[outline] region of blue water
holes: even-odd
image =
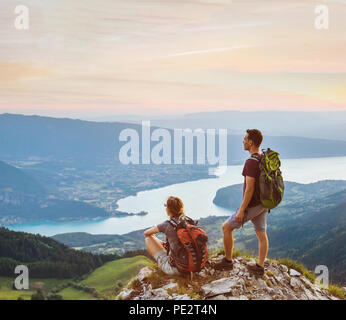
[[[93,234],[124,234],[136,230],[150,227],[159,223],[166,219],[165,209],[163,205],[167,197],[171,195],[181,197],[184,201],[186,213],[190,216],[194,218],[206,217],[212,215],[229,215],[231,211],[215,206],[212,202],[217,190],[222,187],[244,182],[241,174],[243,166],[229,166],[226,173],[217,178],[201,180],[176,184],[161,188],[138,193],[136,196],[131,196],[118,201],[119,211],[132,212],[148,211],[148,215],[144,216],[133,216],[118,218],[110,218],[94,221],[53,223],[49,222],[21,224],[8,227],[13,230],[40,234],[50,236],[61,233],[72,232],[87,232]],[[285,180],[301,183],[310,183],[328,179],[346,180],[346,157],[331,157],[327,158],[282,159],[282,170]]]

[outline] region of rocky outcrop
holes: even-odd
[[[312,283],[297,270],[291,269],[284,265],[273,262],[266,262],[266,270],[264,275],[260,277],[250,274],[247,268],[247,264],[254,264],[255,260],[242,257],[234,258],[234,269],[230,271],[215,271],[212,267],[212,263],[220,258],[215,257],[211,257],[210,261],[205,268],[199,274],[194,274],[193,279],[180,277],[173,278],[163,274],[162,272],[154,268],[145,267],[141,269],[139,273],[126,288],[121,291],[116,299],[141,300],[191,300],[195,299],[206,300],[339,300],[338,298],[329,293],[327,289],[322,288],[317,285]]]

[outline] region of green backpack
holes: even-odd
[[[278,153],[268,148],[266,151],[262,148],[262,156],[258,157],[254,155],[251,156],[252,159],[259,161],[260,174],[259,178],[260,198],[262,205],[270,210],[278,206],[282,200],[284,193],[284,183],[281,171],[280,169],[281,163]]]

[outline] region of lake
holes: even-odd
[[[94,221],[76,222],[52,223],[31,223],[19,225],[12,225],[7,228],[17,231],[22,231],[50,236],[61,233],[72,232],[87,232],[93,234],[124,234],[132,231],[151,227],[163,221],[167,218],[164,206],[166,198],[171,195],[180,197],[184,202],[186,214],[194,218],[206,217],[212,215],[228,215],[233,211],[218,207],[212,202],[218,189],[227,186],[244,182],[241,174],[243,166],[238,164],[237,166],[229,166],[226,173],[217,178],[194,181],[176,184],[157,189],[140,192],[135,196],[131,196],[118,201],[120,211],[136,213],[142,211],[147,211],[149,215],[143,216],[133,216],[118,218],[108,218]],[[300,183],[310,183],[328,179],[346,180],[346,157],[327,157],[325,158],[282,159],[282,169],[284,180]]]

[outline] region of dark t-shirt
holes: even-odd
[[[261,204],[260,198],[259,181],[259,174],[260,172],[259,167],[259,163],[260,162],[250,158],[246,160],[243,170],[242,174],[244,177],[243,194],[243,198],[245,193],[246,185],[246,176],[249,176],[255,178],[255,188],[254,193],[248,206],[250,208],[258,205]],[[262,154],[256,153],[254,155],[260,156]]]
[[[167,236],[167,240],[169,244],[170,248],[171,252],[172,250],[173,255],[178,252],[180,241],[178,238],[177,233],[174,228],[169,222],[167,219],[166,221],[158,225],[157,226],[158,230],[163,233]]]

